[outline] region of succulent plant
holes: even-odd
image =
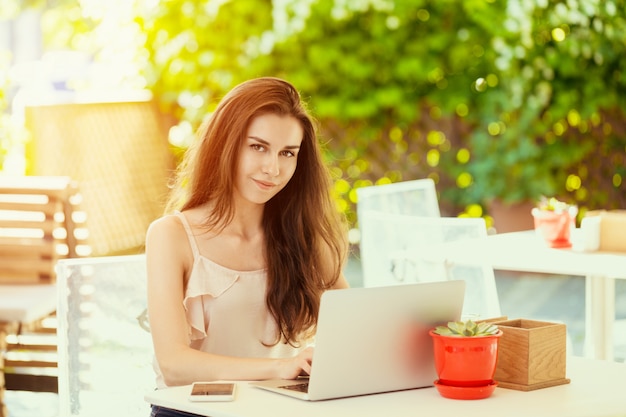
[[[477,323],[470,319],[466,321],[460,321],[448,322],[446,326],[437,326],[433,332],[437,334],[447,336],[470,337],[492,335],[496,334],[499,330],[497,326],[488,322],[483,322]]]
[[[553,197],[549,198],[544,196],[539,200],[538,208],[542,210],[546,210],[558,212],[562,212],[569,209],[570,205]]]

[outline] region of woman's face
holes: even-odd
[[[303,130],[298,120],[290,116],[283,116],[269,113],[255,117],[250,124],[240,152],[235,188],[235,192],[243,199],[258,204],[264,204],[286,186],[296,170],[298,153],[303,139]]]

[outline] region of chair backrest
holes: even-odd
[[[87,224],[91,237],[92,256],[104,256],[142,252],[146,230],[152,221],[162,215],[164,202],[168,192],[168,180],[174,168],[174,158],[168,142],[168,133],[170,125],[153,101],[129,101],[125,102],[108,102],[78,103],[28,106],[25,110],[26,125],[33,137],[27,148],[30,164],[29,173],[33,175],[67,175],[78,182],[83,196],[83,208],[88,215]]]
[[[357,188],[357,213],[358,227],[360,234],[360,253],[364,286],[376,285],[380,281],[387,281],[389,277],[388,271],[381,271],[379,263],[374,260],[380,256],[379,243],[376,239],[376,235],[379,231],[379,226],[366,220],[365,213],[370,211],[387,213],[393,215],[405,215],[431,217],[440,217],[440,212],[435,184],[432,179],[428,178],[387,184]]]
[[[68,177],[19,176],[15,177],[0,177],[0,284],[49,284],[55,282],[54,268],[58,259],[88,255],[87,233],[84,227],[85,216],[79,207],[81,197],[76,183]]]
[[[419,256],[424,248],[437,244],[465,239],[479,238],[488,235],[484,218],[425,217],[400,215],[381,212],[365,211],[361,220],[366,227],[362,243],[368,243],[370,251],[362,258],[363,268],[371,278],[365,284],[370,286],[457,279],[467,281],[463,316],[470,317],[492,318],[500,316],[500,308],[493,269],[489,266],[462,265],[458,264],[450,266],[443,261],[428,259]]]
[[[112,415],[145,417],[150,411],[143,399],[144,394],[155,387],[155,380],[152,364],[153,351],[151,337],[145,326],[147,301],[146,292],[146,263],[145,254],[60,260],[57,265],[58,283],[58,336],[59,396],[60,416],[91,416]]]
[[[371,210],[395,214],[399,214],[430,217],[440,217],[440,212],[435,184],[433,180],[429,178],[363,187],[356,189],[357,197],[357,217],[360,217],[360,213],[364,211]]]

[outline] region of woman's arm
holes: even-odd
[[[156,358],[167,386],[183,385],[202,380],[252,380],[276,378],[292,379],[304,372],[310,372],[312,349],[305,350],[295,357],[283,359],[240,358],[216,355],[189,348],[188,326],[183,305],[184,291],[184,278],[192,266],[193,258],[186,234],[180,220],[173,216],[167,216],[154,222],[149,228],[146,239],[146,249],[148,280],[148,306],[150,325]]]

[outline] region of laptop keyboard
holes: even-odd
[[[308,382],[304,382],[304,383],[289,385],[282,386],[279,388],[282,388],[300,392],[307,393],[309,384]]]

